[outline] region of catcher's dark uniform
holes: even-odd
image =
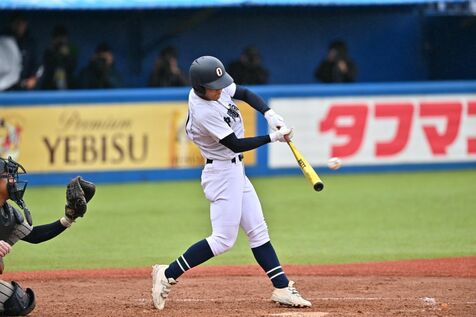
[[[18,241],[29,235],[33,229],[32,227],[15,208],[5,203],[0,209],[0,239],[8,243],[12,246]],[[15,289],[15,285],[7,281],[0,280],[0,316],[5,312],[5,304],[12,296]],[[4,267],[3,258],[0,256],[0,272],[2,272]],[[34,298],[28,301],[34,306]]]
[[[19,170],[25,172],[22,166],[14,161],[10,158],[7,160],[0,158],[0,240],[5,242],[12,246],[17,242],[21,240],[31,243],[40,243],[46,241],[55,237],[61,233],[73,223],[77,217],[82,217],[86,211],[86,203],[91,199],[95,192],[95,185],[77,177],[68,184],[66,196],[67,202],[65,209],[65,216],[55,222],[38,226],[33,226],[30,213],[25,203],[22,198],[26,187],[26,182],[18,180],[18,176]],[[0,316],[24,316],[30,313],[35,307],[35,296],[32,290],[28,288],[24,290],[17,282],[7,282],[0,279]],[[23,213],[6,202],[7,199],[14,200],[19,207],[23,209]],[[4,260],[0,255],[0,274],[2,274],[4,269]]]
[[[0,208],[0,239],[8,243],[12,246],[17,242],[21,240],[31,243],[40,243],[55,237],[67,228],[61,224],[60,220],[53,222],[53,223],[34,227],[30,225],[20,212],[15,208],[6,203]],[[1,316],[5,309],[5,304],[12,296],[15,290],[19,285],[14,282],[11,283],[0,280],[0,314]],[[26,308],[32,305],[30,312],[34,307],[34,296],[33,291],[27,289],[25,293],[31,293],[32,295],[28,302],[24,304]],[[4,265],[3,258],[0,258],[2,269]]]

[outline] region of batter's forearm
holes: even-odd
[[[271,142],[269,135],[244,138],[238,139],[234,133],[232,133],[220,141],[221,145],[222,144],[231,150],[236,153],[240,153],[255,149],[267,143]]]
[[[52,223],[33,227],[33,228],[29,235],[28,235],[22,239],[24,241],[37,244],[51,239],[55,237],[64,231],[66,227],[62,225],[59,220]]]

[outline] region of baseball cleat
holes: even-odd
[[[275,288],[272,294],[271,300],[282,305],[290,306],[295,307],[310,307],[313,305],[309,301],[303,298],[298,291],[294,287],[294,282],[290,280],[288,287],[284,288],[279,288],[281,289]]]
[[[165,277],[165,271],[168,267],[168,265],[154,265],[152,272],[152,295],[154,306],[159,310],[164,309],[165,305],[166,298],[167,298],[171,289],[171,286],[177,283],[176,279],[170,278]]]

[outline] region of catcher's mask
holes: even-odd
[[[7,191],[10,199],[14,201],[20,208],[24,210],[25,216],[30,226],[32,223],[31,215],[23,199],[23,196],[27,186],[27,181],[19,179],[19,175],[27,173],[23,166],[15,161],[9,156],[8,159],[0,158],[0,172],[1,178],[7,178]]]

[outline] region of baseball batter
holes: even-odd
[[[92,183],[85,181],[78,177],[74,179],[67,187],[67,203],[64,217],[52,223],[38,226],[32,226],[31,215],[23,199],[27,182],[19,179],[19,174],[27,173],[22,166],[10,158],[6,159],[0,158],[0,275],[4,269],[3,258],[10,252],[13,245],[20,240],[32,243],[40,243],[51,239],[63,232],[66,228],[70,227],[77,217],[82,216],[86,210],[86,203],[91,199],[95,192],[95,187]],[[27,316],[35,307],[35,294],[30,288],[24,289],[15,281],[7,282],[0,279],[0,316]],[[7,203],[8,199],[12,200],[23,210],[23,214],[14,207]]]
[[[233,79],[226,71],[220,60],[211,56],[202,56],[194,61],[190,68],[190,77],[192,88],[189,94],[189,113],[186,125],[187,135],[199,148],[205,160],[201,178],[201,183],[205,196],[210,202],[210,215],[212,227],[212,235],[196,243],[169,265],[154,265],[152,272],[152,294],[154,305],[159,310],[164,308],[166,299],[171,289],[181,275],[190,269],[232,248],[237,238],[239,228],[242,227],[247,236],[255,259],[266,273],[275,288],[270,299],[284,305],[299,307],[308,307],[312,304],[302,297],[296,289],[293,281],[289,281],[279,261],[271,242],[259,199],[244,170],[242,153],[274,141],[285,142],[284,136],[292,137],[292,130],[287,127],[282,117],[269,108],[260,97],[246,88],[233,83]],[[274,132],[268,135],[245,138],[242,116],[233,99],[245,101],[264,115],[270,127]]]

